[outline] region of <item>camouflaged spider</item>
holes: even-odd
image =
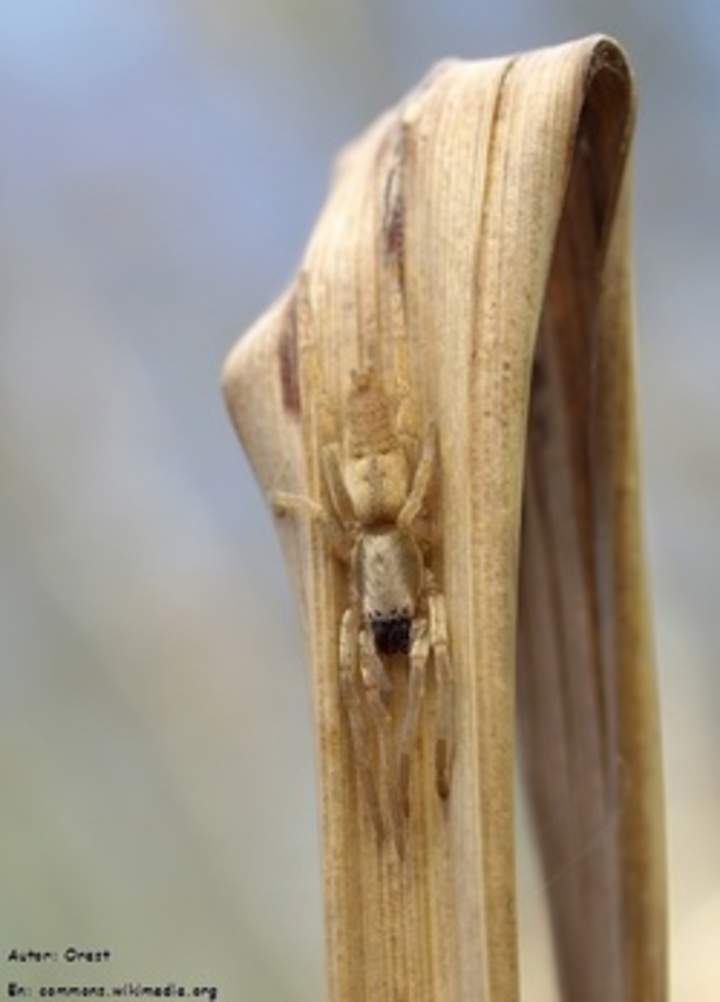
[[[377,769],[384,795],[389,801],[389,819],[398,849],[402,852],[402,813],[409,815],[410,758],[417,736],[429,657],[434,656],[438,706],[436,717],[435,770],[437,792],[444,798],[449,795],[452,753],[452,677],[448,649],[445,601],[425,560],[433,540],[423,512],[436,463],[437,446],[435,425],[429,424],[420,450],[415,439],[401,434],[379,381],[372,368],[352,375],[352,386],[346,402],[342,443],[327,444],[322,450],[322,469],[331,509],[305,497],[277,492],[271,500],[278,514],[296,511],[319,523],[335,556],[349,568],[350,604],[342,616],[339,641],[339,690],[348,715],[354,757],[378,836],[383,837],[383,816],[374,779],[373,756],[369,739],[368,714],[377,738]],[[393,655],[405,655],[410,663],[407,702],[400,728],[396,755],[391,757],[392,721],[387,701],[392,685],[383,659]]]

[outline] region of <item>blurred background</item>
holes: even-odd
[[[322,926],[310,711],[299,623],[271,523],[225,415],[218,388],[220,364],[237,337],[285,286],[322,203],[334,152],[443,57],[496,55],[604,30],[629,48],[642,94],[636,148],[639,367],[649,546],[656,614],[669,815],[674,998],[716,1002],[720,996],[720,862],[718,613],[720,396],[718,392],[720,228],[720,10],[712,0],[532,0],[507,0],[502,4],[384,0],[6,0],[0,9],[0,247],[2,295],[0,402],[1,521],[0,860],[0,946],[53,949],[71,944],[113,950],[112,978],[216,984],[227,999],[309,1002],[322,996]],[[1,978],[36,985],[66,972],[23,970],[3,962]],[[543,886],[524,857],[521,889],[530,915]],[[530,929],[523,960],[533,973],[543,962]],[[545,1000],[544,977],[530,976],[524,998]]]

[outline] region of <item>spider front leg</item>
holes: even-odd
[[[390,690],[391,684],[381,660],[376,650],[373,638],[368,630],[364,629],[360,632],[359,641],[360,669],[368,708],[375,725],[378,744],[378,768],[381,787],[388,805],[388,814],[398,854],[402,859],[404,849],[401,817],[390,748],[392,737],[392,717],[383,699],[383,693]]]
[[[420,714],[424,695],[427,663],[429,655],[430,643],[428,633],[428,625],[426,619],[416,619],[413,628],[413,633],[409,655],[410,669],[405,716],[401,727],[398,753],[400,796],[405,815],[409,817],[409,794],[410,760],[418,733]]]
[[[347,531],[354,524],[355,518],[352,502],[343,478],[340,448],[337,443],[330,443],[322,447],[321,459],[323,474],[328,493],[334,510],[340,522]]]
[[[409,494],[397,518],[397,524],[400,529],[408,530],[419,515],[425,503],[435,469],[437,454],[437,430],[434,422],[430,422],[427,427],[418,463]]]
[[[428,594],[429,622],[429,638],[434,660],[438,708],[436,718],[436,735],[435,754],[436,786],[439,795],[444,799],[449,795],[454,747],[454,693],[453,678],[448,649],[447,616],[444,596],[435,586],[431,576]]]
[[[329,513],[318,503],[307,497],[281,492],[276,492],[271,495],[271,501],[274,511],[280,516],[293,512],[301,514],[318,524],[324,533],[327,542],[335,556],[343,562],[349,562],[352,546],[352,540],[340,525],[335,517]]]
[[[356,671],[357,667],[359,622],[357,612],[353,606],[345,611],[341,622],[339,646],[339,673],[340,695],[347,714],[349,723],[354,764],[357,770],[375,831],[379,841],[383,839],[384,829],[378,796],[373,776],[370,735],[363,703],[357,685]]]

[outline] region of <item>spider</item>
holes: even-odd
[[[377,768],[389,807],[389,820],[401,854],[403,817],[409,817],[410,758],[417,737],[428,662],[433,654],[438,702],[434,755],[436,790],[443,799],[449,796],[452,758],[452,676],[449,656],[445,601],[426,562],[433,540],[423,513],[437,460],[436,427],[430,422],[418,455],[417,440],[399,432],[387,398],[372,367],[352,374],[352,385],[345,405],[343,441],[324,445],[321,457],[323,477],[330,504],[328,508],[306,497],[278,492],[271,498],[276,513],[299,512],[319,524],[332,551],[348,570],[349,604],[342,617],[339,632],[339,684],[341,698],[348,716],[353,754],[378,838],[383,839],[384,822],[375,782],[370,734],[373,728],[377,744]],[[388,705],[391,683],[385,660],[395,655],[406,656],[409,666],[407,700],[394,755],[392,720]]]

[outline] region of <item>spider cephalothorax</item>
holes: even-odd
[[[408,814],[409,758],[417,735],[428,661],[433,653],[439,703],[435,746],[436,786],[442,798],[449,794],[452,750],[452,681],[448,651],[445,603],[425,559],[431,543],[423,516],[436,460],[436,431],[429,424],[421,448],[413,437],[400,434],[388,400],[373,369],[354,374],[345,407],[343,441],[325,445],[322,454],[323,473],[330,504],[327,508],[308,498],[278,492],[273,499],[277,512],[302,511],[320,523],[336,556],[348,566],[350,602],[341,620],[339,644],[340,691],[348,714],[355,758],[378,834],[385,829],[373,772],[377,768],[389,805],[389,820],[402,852],[400,804]],[[407,704],[399,732],[397,753],[391,754],[393,731],[387,698],[392,686],[383,658],[406,655],[410,668]],[[377,767],[370,752],[368,717],[377,737]]]

